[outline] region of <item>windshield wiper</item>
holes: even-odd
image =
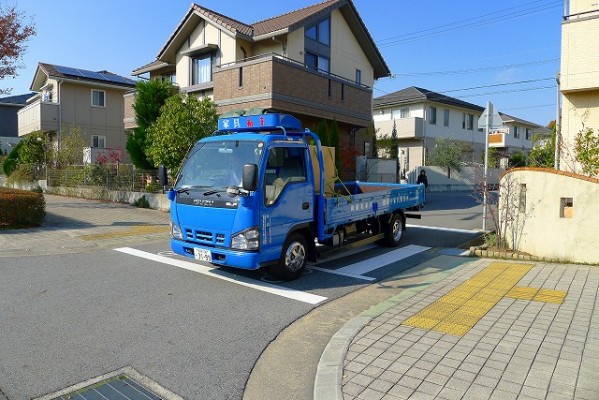
[[[226,192],[226,189],[215,189],[203,193],[204,196],[208,196],[212,195],[217,194],[218,197],[220,197],[220,193],[222,193]]]

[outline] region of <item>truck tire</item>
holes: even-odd
[[[399,213],[394,213],[391,217],[389,222],[384,226],[384,243],[389,246],[394,247],[398,246],[400,242],[403,235],[404,225],[404,221],[403,216]]]
[[[306,266],[308,255],[308,249],[305,237],[301,234],[296,232],[288,236],[283,246],[281,256],[277,264],[273,265],[270,272],[276,277],[283,280],[288,281],[294,280],[300,277]]]

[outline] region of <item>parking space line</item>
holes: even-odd
[[[119,252],[146,259],[170,265],[236,284],[283,297],[314,305],[327,300],[327,297],[320,296],[263,282],[261,282],[212,267],[193,262],[171,258],[139,250],[127,247],[113,249]],[[214,273],[213,270],[218,270],[218,273]]]

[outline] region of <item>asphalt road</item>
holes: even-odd
[[[167,242],[137,246],[138,255],[111,250],[76,254],[0,259],[0,387],[9,400],[34,398],[129,365],[169,390],[187,399],[240,399],[252,368],[266,347],[291,323],[316,308],[387,277],[409,269],[426,259],[426,248],[455,247],[473,238],[480,223],[480,205],[470,196],[447,194],[430,194],[421,220],[409,220],[410,225],[399,250],[373,245],[320,263],[296,281],[287,283],[273,281],[262,272],[243,272],[225,269],[198,271],[181,268],[191,260],[170,255]],[[169,262],[152,259],[159,254]],[[344,276],[338,272],[350,269]]]

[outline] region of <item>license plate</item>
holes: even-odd
[[[211,253],[209,250],[194,248],[194,256],[196,260],[198,260],[208,262],[212,262],[212,258]]]

